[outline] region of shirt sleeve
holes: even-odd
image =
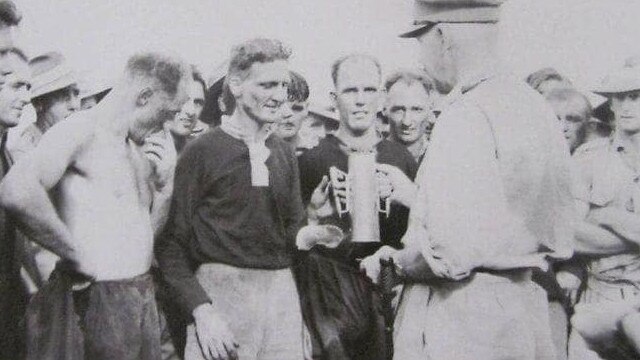
[[[196,278],[191,265],[188,255],[192,232],[192,227],[193,216],[198,199],[202,196],[202,181],[205,163],[201,157],[201,149],[195,146],[187,146],[178,160],[175,175],[173,197],[167,225],[156,243],[155,254],[162,274],[178,304],[189,314],[200,305],[211,301],[209,297]]]

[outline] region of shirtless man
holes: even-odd
[[[69,263],[78,272],[91,280],[91,284],[75,298],[85,307],[79,314],[83,331],[86,357],[92,359],[159,359],[159,331],[153,285],[148,271],[151,265],[154,233],[164,221],[171,192],[176,155],[170,136],[162,132],[164,123],[173,118],[187,98],[185,81],[191,74],[189,67],[178,59],[152,53],[136,55],[128,61],[124,76],[104,101],[92,109],[75,114],[52,128],[43,137],[38,147],[14,166],[0,186],[0,204],[17,217],[28,236]]]

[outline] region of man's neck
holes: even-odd
[[[335,136],[348,146],[352,148],[365,149],[371,148],[377,144],[381,140],[375,130],[374,126],[372,126],[363,133],[361,134],[355,134],[351,131],[347,130],[345,126],[340,126]]]
[[[94,107],[86,111],[86,115],[95,117],[95,121],[100,122],[100,126],[104,128],[110,133],[115,136],[124,137],[125,141],[128,137],[130,128],[132,122],[135,121],[132,117],[133,111],[122,105],[126,103],[127,98],[125,94],[121,94],[114,89],[107,97]]]
[[[629,134],[624,132],[618,132],[620,133],[616,133],[616,135],[620,142],[631,150],[637,154],[640,154],[640,133]]]
[[[46,112],[45,113],[37,117],[35,124],[38,129],[43,133],[44,133],[54,125],[58,122],[53,116]]]
[[[407,149],[412,156],[417,160],[423,155],[426,149],[427,143],[425,136],[421,136],[419,139],[412,143],[408,144],[405,143],[403,144]],[[396,142],[402,143],[398,141],[396,138]]]
[[[226,120],[247,139],[256,139],[263,129],[264,125],[259,123],[246,114],[241,108],[237,108],[231,116]]]

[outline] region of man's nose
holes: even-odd
[[[277,87],[274,92],[272,99],[281,103],[284,103],[286,100],[288,95],[287,92],[287,86],[283,84],[278,86]]]
[[[364,106],[365,102],[365,96],[363,92],[359,91],[357,91],[355,101],[356,99],[356,105],[360,106]]]
[[[77,96],[73,95],[69,101],[69,104],[68,109],[73,112],[74,112],[80,109],[81,105],[81,99]]]

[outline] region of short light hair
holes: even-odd
[[[290,83],[288,89],[288,100],[291,101],[303,102],[307,100],[310,94],[308,84],[304,77],[298,73],[294,71],[290,71]]]
[[[149,52],[132,56],[128,61],[126,67],[126,73],[133,78],[144,78],[152,80],[158,83],[163,91],[167,93],[169,96],[174,97],[178,90],[180,83],[192,75],[192,71],[187,64],[177,57],[157,53]]]
[[[537,91],[539,91],[540,86],[545,82],[553,80],[568,83],[566,84],[571,84],[571,81],[567,78],[559,73],[556,69],[549,67],[547,68],[543,68],[530,74],[526,79],[527,84]]]
[[[407,70],[401,70],[395,72],[388,76],[385,82],[384,86],[387,92],[397,83],[402,83],[408,86],[417,83],[422,85],[427,94],[431,94],[434,91],[435,87],[434,81],[429,77],[425,75],[413,71]]]
[[[244,79],[248,75],[248,71],[255,62],[264,63],[273,62],[279,60],[288,60],[291,55],[291,50],[278,40],[262,38],[256,38],[244,42],[232,48],[229,61],[228,75],[239,76]]]
[[[591,119],[592,113],[592,107],[589,101],[585,95],[574,89],[568,88],[552,89],[545,97],[549,102],[566,103],[574,103],[580,106],[582,110],[583,116],[583,121],[585,122]]]
[[[331,74],[334,86],[337,86],[337,82],[340,68],[345,61],[359,59],[369,61],[374,64],[377,70],[378,75],[381,80],[382,76],[382,71],[381,66],[379,62],[375,57],[365,54],[356,53],[354,54],[350,54],[342,57],[336,60],[332,65],[331,70]]]

